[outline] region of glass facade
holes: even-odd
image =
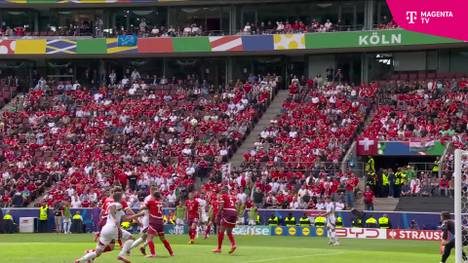
[[[170,58],[165,61],[165,76],[174,76],[177,78],[182,78],[184,79],[188,77],[188,75],[195,75],[196,79],[206,80],[210,83],[214,84],[216,88],[221,84],[226,82],[226,59],[222,58]]]
[[[30,29],[34,29],[35,22],[34,18],[37,13],[37,11],[26,9],[18,9],[4,10],[0,9],[0,23],[1,27],[5,29],[8,27],[12,29],[18,27],[22,27]]]
[[[230,32],[230,23],[229,25],[230,17],[230,7],[224,6],[213,6],[211,7],[171,7],[169,10],[169,25],[177,28],[182,29],[186,26],[191,26],[189,25],[195,24],[200,27],[202,31],[207,31],[210,35],[229,34]]]
[[[159,8],[160,7],[156,8],[120,9],[106,10],[107,16],[109,17],[109,21],[107,24],[107,28],[110,28],[124,31],[125,30],[134,31],[139,28],[140,24],[145,23],[147,27],[162,26],[167,26],[167,8],[163,7]]]
[[[218,57],[165,58],[99,59],[87,60],[74,59],[23,61],[0,61],[0,76],[12,74],[20,75],[22,80],[29,83],[34,81],[33,73],[27,73],[33,69],[39,70],[41,75],[46,75],[52,78],[102,81],[113,69],[119,79],[135,69],[148,78],[164,75],[182,77],[194,74],[215,84],[220,84],[228,80],[245,79],[250,74],[264,74],[271,73],[280,74],[285,80],[286,84],[291,77],[311,76],[311,72],[326,72],[318,65],[327,62],[327,67],[342,70],[344,80],[356,83],[367,80],[389,78],[396,72],[423,70],[441,72],[468,72],[468,54],[467,50],[440,50],[399,53],[395,51],[378,53],[328,54],[315,64],[309,58],[314,55],[305,55],[299,51],[277,55],[262,53],[254,56]],[[369,5],[363,0],[317,0],[313,1],[291,0],[291,2],[259,3],[253,1],[232,5],[225,5],[219,0],[216,5],[200,6],[195,5],[153,6],[116,8],[111,6],[94,8],[87,7],[65,8],[10,9],[6,8],[0,10],[0,24],[3,32],[8,28],[24,27],[31,32],[43,32],[54,35],[95,35],[99,26],[106,32],[128,31],[135,32],[144,24],[150,31],[152,27],[172,27],[181,29],[194,23],[203,31],[211,35],[228,34],[237,34],[247,22],[258,26],[261,22],[274,25],[279,21],[292,23],[299,20],[310,26],[315,20],[322,24],[329,18],[334,25],[339,22],[343,30],[362,30],[364,26],[364,17],[372,17],[372,23],[376,25],[388,23],[391,19],[391,14],[385,0],[375,0],[373,5]],[[89,65],[101,65],[96,68]],[[91,73],[88,68],[95,68]]]
[[[276,22],[287,22],[292,23],[299,20],[309,25],[315,20],[322,24],[328,19],[335,24],[339,22],[346,29],[361,30],[364,24],[364,1],[308,1],[308,2],[272,4],[266,5],[259,4],[257,5],[246,5],[237,7],[237,22],[239,31],[246,23],[259,25],[262,21],[266,25],[272,24],[276,26]]]
[[[310,26],[314,20],[324,24],[328,18],[334,24],[338,23],[344,28],[340,30],[361,30],[364,23],[364,0],[358,0],[326,1],[319,0],[315,1],[297,1],[290,3],[269,3],[209,6],[163,6],[124,8],[103,7],[93,8],[74,8],[30,9],[0,10],[0,23],[4,26],[14,27],[25,26],[31,31],[39,32],[50,31],[60,33],[65,33],[73,28],[79,28],[79,35],[87,35],[101,25],[105,29],[132,32],[138,31],[139,26],[144,22],[150,30],[155,26],[171,27],[182,29],[189,25],[195,24],[208,34],[213,35],[237,33],[247,23],[259,25],[262,21],[267,25],[269,21],[274,28],[279,21],[293,23],[297,20]],[[389,12],[383,0],[376,3],[374,12],[376,17],[375,21]]]
[[[392,16],[389,8],[385,0],[376,0],[374,5],[374,9],[373,14],[374,12],[374,19],[373,17],[374,22],[374,26],[376,26],[380,24],[386,24],[390,22],[392,18]]]

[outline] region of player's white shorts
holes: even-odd
[[[110,244],[112,240],[118,241],[119,237],[119,230],[120,232],[120,241],[121,239],[123,243],[124,242],[130,239],[131,235],[128,231],[124,230],[112,225],[106,224],[102,229],[100,234],[99,241],[97,247],[104,247]]]
[[[329,217],[328,219],[327,217],[326,225],[327,223],[327,228],[334,229],[335,229],[336,223],[336,218],[334,217]]]
[[[184,225],[184,220],[180,218],[176,218],[176,222],[175,220],[176,225]]]
[[[140,229],[140,233],[142,233],[146,231],[149,226],[149,217],[145,216],[140,219],[141,226]]]
[[[256,220],[249,219],[248,224],[248,225],[253,226],[257,225],[256,224]]]
[[[209,219],[207,214],[205,213],[204,212],[201,216],[201,223],[205,223],[204,224],[208,222],[208,218]]]

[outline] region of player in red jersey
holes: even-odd
[[[205,239],[207,239],[212,227],[214,228],[214,232],[216,233],[218,229],[219,223],[218,211],[219,207],[219,203],[218,198],[219,200],[220,196],[216,194],[214,194],[210,202],[209,207],[209,217],[207,226],[205,231],[204,238]]]
[[[237,247],[232,231],[236,224],[237,220],[237,206],[236,201],[234,197],[228,194],[228,190],[227,187],[224,187],[221,192],[220,202],[218,215],[220,216],[220,224],[218,234],[218,247],[212,251],[215,253],[221,253],[222,244],[224,236],[225,231],[231,243],[231,248],[229,254],[233,254]]]
[[[198,202],[194,197],[192,193],[189,193],[188,200],[186,200],[187,214],[187,220],[189,228],[189,244],[193,244],[196,236],[197,227],[199,220],[200,216],[199,215],[199,211],[200,207]]]
[[[147,232],[147,239],[146,237],[151,254],[147,257],[156,257],[155,249],[153,239],[155,236],[159,236],[159,238],[171,256],[174,256],[174,254],[170,244],[165,238],[164,230],[163,213],[163,205],[161,201],[161,196],[158,191],[154,191],[151,198],[145,201],[145,205],[144,209],[149,210],[149,224]],[[145,210],[131,217],[132,219],[137,217],[146,216]]]

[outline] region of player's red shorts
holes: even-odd
[[[215,225],[219,225],[220,223],[220,217],[217,215],[215,215],[212,220],[213,224]]]
[[[223,226],[230,227],[235,227],[237,220],[237,211],[233,210],[223,210],[222,214],[221,223]]]
[[[154,219],[150,218],[149,223],[148,230],[148,234],[155,235],[164,235],[164,223],[162,219]]]
[[[188,225],[189,227],[193,225],[191,224],[198,224],[199,220],[199,218],[195,217],[193,218],[188,218]]]

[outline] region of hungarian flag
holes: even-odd
[[[375,138],[363,137],[359,137],[358,136],[356,144],[357,142],[356,151],[357,155],[361,155],[372,156],[377,155],[378,149],[378,142]]]

